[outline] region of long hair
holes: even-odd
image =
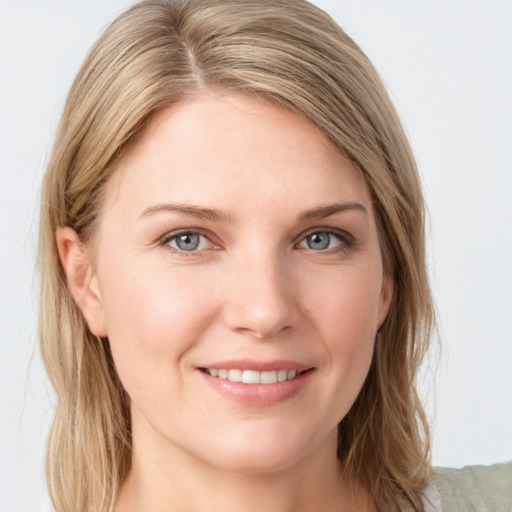
[[[369,374],[353,407],[339,425],[338,456],[345,471],[368,487],[381,512],[396,510],[406,501],[415,511],[423,510],[421,496],[431,472],[429,431],[415,385],[418,369],[427,349],[435,316],[426,272],[424,230],[424,203],[415,162],[397,114],[372,64],[359,48],[327,14],[303,0],[149,0],[133,6],[114,21],[94,45],[72,85],[57,132],[42,191],[39,258],[42,283],[39,326],[43,358],[58,399],[47,451],[47,475],[52,499],[57,512],[112,512],[118,491],[130,467],[131,445],[129,399],[117,376],[107,340],[94,337],[69,293],[57,253],[55,233],[59,226],[71,226],[85,244],[93,242],[108,180],[118,161],[155,113],[208,89],[247,94],[292,112],[313,124],[347,158],[364,179],[373,200],[385,273],[393,279],[394,291],[389,314],[379,333]]]

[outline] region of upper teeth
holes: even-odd
[[[240,382],[250,384],[271,384],[292,379],[301,374],[303,372],[294,369],[290,370],[283,369],[270,371],[261,371],[234,369],[216,369],[212,368],[206,370],[211,376],[235,382]]]

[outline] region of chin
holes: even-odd
[[[219,469],[233,473],[260,475],[272,474],[284,471],[296,465],[299,461],[301,457],[297,452],[290,453],[279,450],[269,451],[263,454],[258,450],[251,450],[245,449],[243,453],[238,452],[234,453],[225,453],[221,459],[217,459],[211,464]]]
[[[220,469],[236,473],[251,474],[269,474],[284,471],[300,463],[309,453],[314,451],[316,443],[308,436],[301,435],[290,431],[290,426],[286,425],[284,430],[277,429],[246,433],[237,432],[227,437],[226,442],[210,447],[209,454],[216,454],[207,462]]]

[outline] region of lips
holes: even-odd
[[[199,369],[210,386],[222,394],[246,405],[272,405],[287,399],[300,392],[306,384],[314,368],[294,361],[279,361],[259,362],[248,360],[242,361],[227,361],[213,363]]]

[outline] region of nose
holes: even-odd
[[[258,339],[267,339],[294,328],[299,318],[298,298],[294,284],[293,272],[288,267],[285,262],[280,261],[278,257],[260,254],[259,256],[241,257],[230,273],[225,297],[224,310],[224,319],[227,325],[231,329]]]

